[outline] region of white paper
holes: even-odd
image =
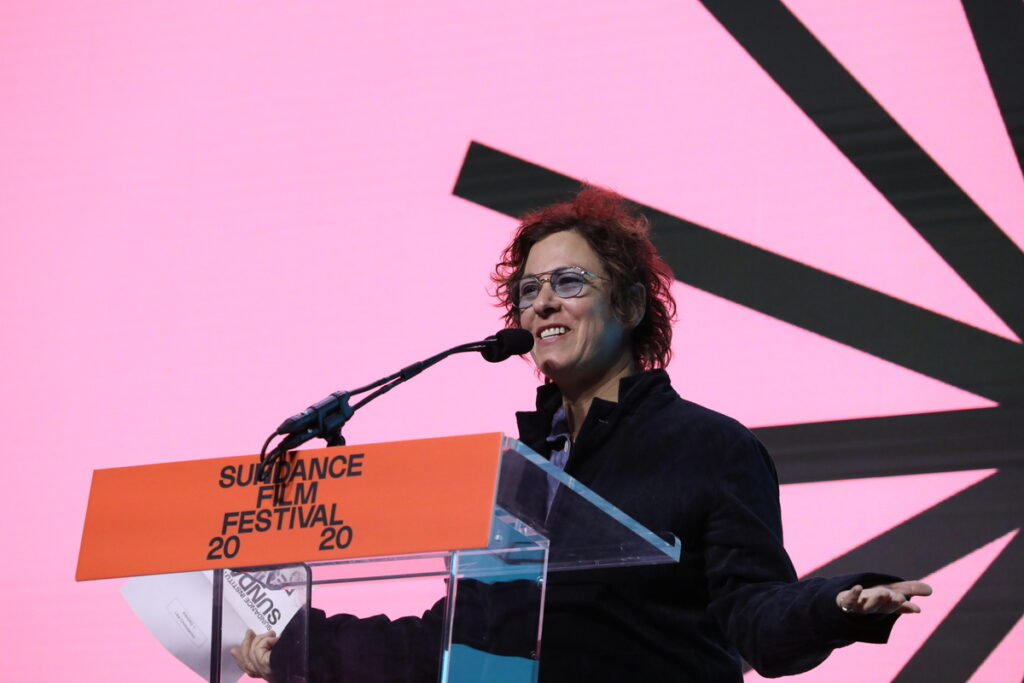
[[[190,572],[137,577],[130,579],[121,589],[122,595],[153,635],[177,658],[203,678],[209,680],[213,586],[213,572]],[[273,629],[279,634],[301,606],[303,591],[272,589],[265,585],[275,572],[245,572],[224,570],[224,606],[222,620],[221,672],[224,681],[236,681],[242,674],[230,652],[230,648],[240,644],[248,628],[259,634]]]

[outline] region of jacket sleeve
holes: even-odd
[[[437,680],[444,603],[442,599],[420,617],[405,617],[393,620],[383,615],[366,618],[360,618],[347,614],[328,616],[320,609],[309,609],[308,646],[308,671],[305,676],[303,638],[301,613],[288,624],[271,653],[271,666],[276,683],[291,683],[300,679],[312,683],[383,683],[397,681],[424,683]]]
[[[821,663],[834,649],[858,641],[885,643],[897,615],[852,615],[843,612],[835,603],[837,593],[858,584],[866,587],[900,580],[896,577],[880,574],[855,574],[831,578],[810,578],[797,581],[793,566],[783,546],[776,470],[766,451],[753,435],[744,430],[733,442],[723,444],[710,475],[710,505],[703,542],[711,614],[748,663],[764,676],[772,677],[803,672]]]
[[[361,618],[348,614],[328,616],[320,609],[309,610],[308,643],[308,683],[431,683],[437,680],[442,646],[442,633],[447,600],[441,599],[419,617],[404,617],[393,620],[383,615]],[[453,625],[452,642],[500,656],[530,658],[535,657],[540,587],[534,581],[518,580],[491,583],[470,579],[461,579],[456,592],[456,609],[458,616]],[[301,627],[304,620],[295,618],[285,629],[271,653],[271,665],[276,683],[290,683],[301,676],[303,655]]]

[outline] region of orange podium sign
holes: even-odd
[[[173,572],[487,547],[496,493],[502,434],[475,435],[294,451],[277,466],[270,484],[254,481],[258,455],[95,470],[93,477],[76,575],[77,581]]]

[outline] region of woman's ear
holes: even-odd
[[[622,322],[626,327],[631,329],[637,327],[643,319],[646,313],[646,290],[643,284],[639,283],[635,283],[628,289],[628,299],[627,318]]]

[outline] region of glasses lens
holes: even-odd
[[[526,277],[515,283],[512,289],[513,298],[516,304],[520,308],[524,308],[530,306],[537,297],[539,293],[541,285],[540,281],[535,277]]]
[[[552,272],[550,281],[553,289],[556,295],[562,298],[570,298],[578,296],[581,292],[585,283],[585,279],[584,275],[578,272],[570,270]]]

